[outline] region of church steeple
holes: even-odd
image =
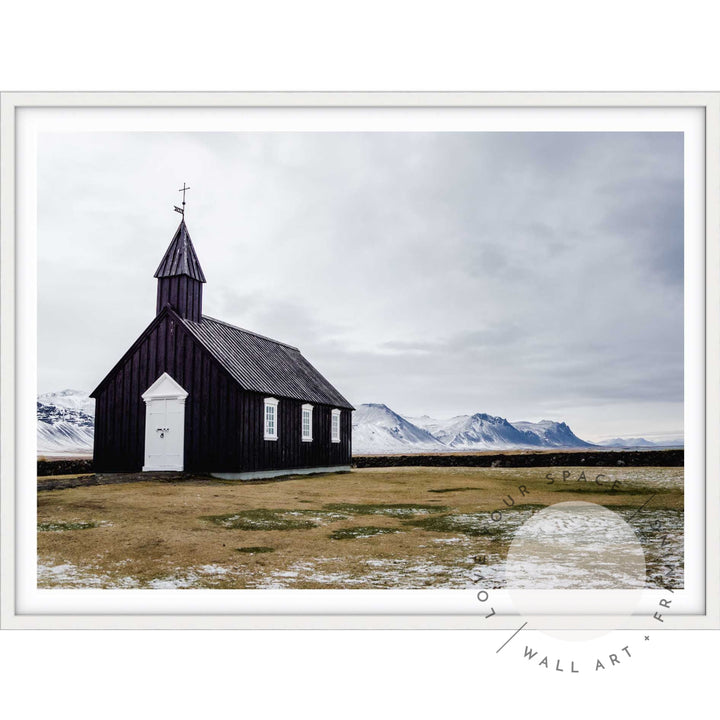
[[[169,303],[180,316],[195,322],[200,322],[202,315],[202,286],[206,281],[183,217],[179,226],[154,276],[158,281],[156,314],[160,312]]]

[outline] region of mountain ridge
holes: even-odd
[[[37,452],[38,456],[92,455],[94,431],[94,400],[90,398],[86,392],[68,389],[59,392],[45,393],[37,397]]]
[[[352,441],[354,447],[361,446],[364,452],[371,454],[376,453],[392,452],[402,448],[415,447],[417,451],[440,451],[443,446],[431,433],[407,420],[382,403],[369,403],[358,406],[353,415],[352,426]]]
[[[438,420],[427,415],[403,417],[383,404],[367,404],[358,406],[353,419],[353,452],[360,454],[374,454],[379,451],[364,440],[371,431],[367,426],[369,418],[364,408],[369,407],[375,408],[372,419],[375,433],[385,432],[387,438],[395,437],[390,429],[398,417],[419,430],[424,430],[438,442],[436,449],[441,452],[449,452],[467,450],[494,450],[595,447],[596,446],[577,437],[566,423],[544,420],[538,423],[523,421],[511,423],[505,418],[484,413],[455,416],[446,420]],[[387,443],[383,451],[387,453],[422,452],[427,450],[420,447],[413,448],[413,444],[403,437],[398,443]],[[379,408],[386,408],[388,415],[383,419],[379,414]]]
[[[456,416],[442,421],[426,415],[417,417],[401,415],[382,403],[366,403],[358,406],[352,417],[353,436],[352,441],[354,454],[390,454],[529,449],[618,448],[655,448],[670,445],[641,438],[615,438],[596,443],[590,443],[576,436],[566,422],[546,420],[537,422],[515,421],[481,412]],[[63,456],[92,454],[94,422],[94,402],[85,391],[68,389],[62,391],[45,393],[37,397],[37,455]]]
[[[601,447],[616,448],[657,448],[680,447],[684,447],[684,441],[679,438],[663,441],[653,441],[640,437],[619,437],[600,441],[596,444]]]

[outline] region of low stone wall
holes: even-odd
[[[365,455],[353,457],[353,467],[360,468],[417,466],[450,467],[542,467],[563,466],[608,467],[612,466],[655,467],[682,467],[684,463],[684,449],[670,449],[669,450],[633,451],[619,451],[563,452],[487,454],[483,453],[469,454]]]
[[[38,460],[37,465],[37,475],[40,477],[54,475],[66,475],[88,473],[93,473],[92,459],[76,459],[56,460]]]
[[[564,466],[587,466],[682,467],[684,463],[684,449],[670,449],[666,450],[634,451],[616,451],[512,453],[437,454],[383,455],[361,455],[352,457],[352,466],[358,468],[416,466],[457,467],[541,467]],[[92,459],[69,459],[67,460],[40,460],[37,464],[37,477],[93,473]]]

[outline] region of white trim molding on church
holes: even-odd
[[[145,458],[142,471],[184,471],[184,462],[185,403],[189,393],[173,379],[168,373],[164,372],[141,396],[146,406]]]
[[[305,403],[301,407],[301,438],[302,442],[312,442],[313,438],[312,426],[313,412],[313,405]]]
[[[333,409],[331,412],[331,443],[340,443],[341,439],[340,419],[341,411],[338,409]]]
[[[278,441],[279,404],[279,400],[273,397],[264,398],[264,410],[263,414],[264,420],[264,439],[268,441]]]

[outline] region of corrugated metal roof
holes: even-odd
[[[231,325],[204,315],[200,324],[183,318],[183,323],[198,340],[221,364],[244,389],[294,399],[352,409],[352,405],[305,359],[297,348]]]
[[[156,278],[186,275],[203,283],[206,281],[190,237],[187,227],[183,218],[154,276]]]

